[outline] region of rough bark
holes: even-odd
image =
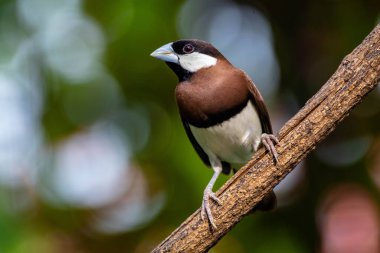
[[[236,224],[304,158],[315,148],[317,144],[327,136],[370,91],[374,89],[380,80],[380,25],[378,25],[351,54],[345,57],[337,70],[327,82],[306,104],[295,116],[286,123],[279,133],[280,144],[277,148],[279,154],[279,162],[276,166],[271,158],[262,148],[255,154],[250,162],[236,173],[216,194],[222,202],[222,206],[212,205],[212,211],[218,228],[213,232],[207,222],[202,221],[199,209],[193,214],[156,248],[151,252],[206,252],[214,245]]]

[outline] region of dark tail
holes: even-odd
[[[263,200],[259,203],[258,204],[252,211],[268,211],[272,210],[276,207],[277,203],[277,199],[275,194],[273,190],[272,190],[269,194],[265,196]]]

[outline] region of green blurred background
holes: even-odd
[[[0,8],[0,253],[111,252],[149,252],[201,204],[202,192],[212,174],[201,162],[188,141],[178,116],[173,93],[177,79],[165,64],[150,57],[150,53],[161,45],[180,38],[197,38],[212,42],[232,63],[248,72],[257,84],[268,105],[275,132],[317,91],[335,70],[344,56],[353,50],[380,20],[380,0],[271,1],[133,0],[1,0]],[[377,89],[304,161],[276,188],[280,205],[275,212],[253,214],[243,220],[209,252],[335,252],[379,252],[380,122],[380,89]],[[218,187],[229,177],[223,176],[218,181]]]

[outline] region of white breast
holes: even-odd
[[[257,150],[261,140],[262,128],[257,112],[251,102],[248,102],[247,106],[238,114],[226,121],[225,121],[218,125],[206,128],[198,128],[190,125],[190,128],[195,138],[208,156],[214,158],[234,164],[244,164],[250,159],[253,153]]]

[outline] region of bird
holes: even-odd
[[[187,135],[196,152],[204,163],[213,170],[213,175],[204,190],[201,209],[201,218],[204,222],[207,219],[212,229],[218,229],[210,208],[210,201],[214,201],[218,205],[223,204],[213,191],[213,186],[221,173],[227,174],[238,169],[249,161],[262,144],[273,158],[276,164],[278,160],[278,154],[275,146],[279,143],[273,132],[267,108],[261,95],[251,78],[242,70],[234,66],[225,58],[221,52],[208,42],[196,39],[183,39],[165,44],[152,52],[151,56],[164,61],[180,80],[175,89],[175,96],[181,120]],[[272,190],[260,203],[256,208],[260,210],[272,210],[276,204],[276,196]]]

